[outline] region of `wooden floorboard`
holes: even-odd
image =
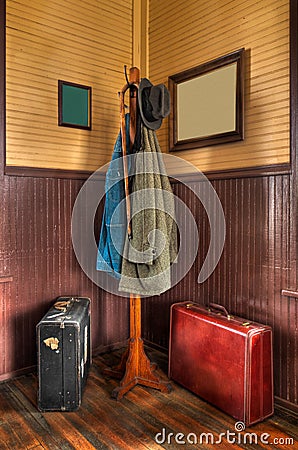
[[[0,384],[0,449],[24,450],[29,449],[72,450],[111,449],[120,450],[191,449],[197,448],[210,449],[217,447],[221,449],[280,449],[285,448],[298,449],[297,423],[295,417],[280,413],[239,433],[235,431],[235,420],[173,382],[173,391],[168,395],[153,389],[137,385],[119,401],[112,399],[111,394],[114,388],[118,386],[118,381],[103,374],[104,368],[111,367],[120,361],[121,350],[94,357],[84,394],[81,407],[75,412],[40,412],[37,408],[37,377],[35,373],[20,377]],[[156,361],[164,378],[167,371],[167,357],[156,350],[146,349],[151,361]],[[245,432],[252,434],[244,439]],[[221,433],[226,433],[218,443]],[[199,440],[197,446],[193,443],[195,439]],[[205,434],[209,433],[208,442]]]

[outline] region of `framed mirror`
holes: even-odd
[[[229,54],[169,77],[169,87],[172,103],[169,126],[169,135],[170,151],[176,151],[197,148],[240,140],[244,138],[243,116],[244,92],[244,48]]]

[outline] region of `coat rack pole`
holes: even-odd
[[[129,344],[127,349],[122,357],[120,364],[114,369],[107,369],[105,372],[110,375],[118,378],[122,378],[118,387],[113,390],[112,397],[118,400],[122,398],[130,389],[139,384],[157,389],[163,392],[171,392],[171,384],[160,379],[156,372],[157,364],[152,364],[145,353],[143,341],[141,337],[141,297],[130,294],[130,335]],[[136,132],[137,98],[137,89],[140,79],[139,69],[135,67],[131,67],[129,74],[129,84],[124,87],[121,94],[121,120],[123,153],[124,157],[126,153],[125,119],[124,114],[124,95],[126,90],[130,88],[130,145],[132,146],[134,142]],[[130,204],[128,188],[128,176],[126,163],[124,158],[125,191],[126,193],[128,228],[128,233],[130,233]]]

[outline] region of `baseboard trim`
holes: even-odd
[[[144,345],[148,347],[161,352],[161,353],[168,354],[168,349],[164,347],[154,343],[145,339],[143,339]]]
[[[284,416],[288,416],[296,420],[298,419],[298,405],[276,396],[274,398],[275,413]],[[128,344],[128,340],[129,339],[115,343],[106,345],[102,345],[95,347],[92,351],[92,356],[95,357],[98,355],[113,351],[118,350],[122,348],[126,348]],[[31,366],[13,371],[8,372],[4,374],[0,375],[0,382],[4,382],[14,378],[28,374],[37,371],[37,366],[32,364]],[[160,345],[154,343],[148,340],[144,339],[144,345],[155,350],[159,351],[164,354],[168,354],[168,349]]]
[[[32,365],[25,368],[23,368],[13,371],[8,372],[0,375],[0,382],[8,381],[9,380],[13,378],[14,378],[31,373],[36,371],[36,365]]]
[[[298,405],[290,402],[275,395],[274,400],[275,413],[278,414],[285,416],[285,415],[295,419],[296,421],[298,418]],[[149,348],[151,348],[159,351],[165,354],[168,354],[168,349],[164,347],[154,343],[148,340],[144,340],[144,344]]]
[[[278,415],[278,413],[282,413],[282,415],[289,415],[297,420],[298,418],[298,405],[281,398],[277,396],[274,397],[275,409],[275,411]]]
[[[126,341],[120,341],[116,343],[112,344],[105,345],[101,345],[97,347],[92,350],[92,356],[95,357],[101,354],[102,354],[118,350],[122,348],[126,348],[128,344],[128,340],[124,340]]]
[[[4,382],[27,374],[37,372],[37,365],[32,365],[27,367],[8,372],[0,375],[0,382]],[[119,342],[113,344],[105,345],[101,345],[92,349],[92,356],[94,357],[100,354],[101,354],[117,350],[121,348],[123,348],[127,346],[127,340]]]

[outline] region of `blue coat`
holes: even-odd
[[[121,132],[120,132],[115,143],[112,158],[106,175],[105,188],[106,197],[99,241],[96,268],[100,271],[104,271],[117,278],[120,278],[122,261],[122,253],[124,245],[127,225],[125,197],[123,163],[122,157],[123,155],[121,137]],[[127,149],[129,149],[129,113],[125,117],[126,125]]]

